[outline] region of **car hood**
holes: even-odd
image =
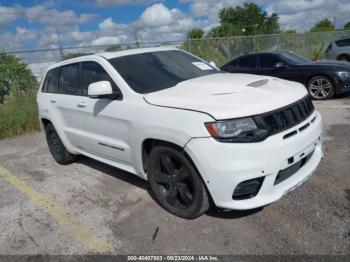
[[[315,61],[308,63],[299,65],[301,66],[308,67],[315,67],[326,68],[330,68],[338,70],[350,71],[350,64],[349,62],[337,61],[325,60],[321,60],[319,61]]]
[[[245,74],[241,74],[219,73],[189,80],[181,82],[176,86],[157,92],[146,94],[143,98],[152,105],[169,107],[190,110],[203,112],[209,114],[216,119],[225,119],[256,115],[277,109],[292,103],[304,97],[307,93],[305,87],[298,83],[271,77]]]

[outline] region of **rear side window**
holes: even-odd
[[[269,54],[261,54],[263,55],[259,55],[259,62],[260,68],[270,68],[270,69],[275,67],[276,63],[281,62],[281,58],[280,60],[277,56]]]
[[[58,91],[58,82],[59,72],[59,68],[55,68],[55,69],[50,70],[47,74],[43,85],[42,92],[55,93],[59,92]]]
[[[344,39],[335,41],[336,45],[340,47],[349,46],[350,46],[350,38],[346,38],[348,39]]]
[[[247,56],[239,58],[239,67],[244,68],[248,68],[255,69],[257,66],[257,56],[253,56],[255,55],[251,56]]]
[[[72,64],[61,67],[61,70],[59,78],[59,93],[62,94],[77,95],[81,95],[82,93],[80,82],[79,64],[78,63],[76,64]]]
[[[116,90],[117,88],[114,82],[109,75],[104,69],[102,66],[95,62],[83,62],[82,65],[82,81],[83,95],[87,95],[88,93],[88,86],[92,83],[100,81],[108,81],[111,83],[113,90]]]

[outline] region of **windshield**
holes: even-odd
[[[161,51],[137,54],[119,57],[108,60],[120,74],[132,89],[138,93],[149,93],[169,88],[175,86],[180,82],[203,76],[220,72],[220,71],[186,52],[173,50],[171,51]]]
[[[287,52],[282,52],[284,53],[280,53],[280,55],[287,63],[292,64],[303,64],[308,63],[311,61],[301,56],[297,55],[293,53]]]

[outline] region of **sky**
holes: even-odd
[[[184,39],[187,32],[194,27],[202,28],[206,32],[219,24],[218,11],[225,7],[241,5],[247,0],[102,0],[50,0],[46,1],[32,0],[13,1],[7,0],[0,0],[0,49],[8,51],[31,49],[41,49],[56,48],[62,46],[90,46],[131,43],[138,39],[143,42],[152,42],[179,41]],[[345,22],[350,21],[350,0],[258,0],[252,1],[262,7],[268,13],[276,12],[280,14],[280,23],[284,29],[295,29],[300,32],[307,30],[315,23],[325,18],[335,19],[337,28],[342,28]]]

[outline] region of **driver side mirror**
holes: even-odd
[[[110,82],[108,81],[100,81],[92,83],[88,86],[88,97],[92,98],[93,99],[116,99],[121,97],[121,95],[122,94],[113,92],[113,90]]]
[[[287,65],[283,62],[277,62],[274,66],[275,69],[285,68],[286,66]]]

